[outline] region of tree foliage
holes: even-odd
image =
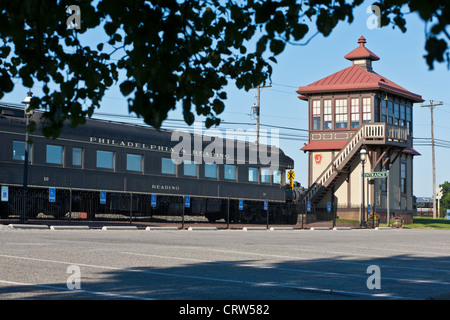
[[[221,123],[219,116],[224,109],[227,96],[224,88],[232,81],[239,88],[248,90],[269,80],[277,55],[281,54],[288,43],[297,43],[305,38],[313,24],[319,33],[328,36],[339,22],[353,23],[353,9],[362,4],[362,0],[314,0],[306,1],[284,0],[200,0],[196,1],[168,0],[92,0],[76,1],[72,0],[20,1],[0,0],[0,98],[13,90],[16,79],[21,80],[24,86],[31,88],[36,82],[43,86],[43,96],[33,98],[31,108],[44,108],[46,124],[42,132],[48,137],[57,137],[65,121],[73,127],[85,122],[100,105],[106,91],[117,84],[128,101],[128,110],[143,118],[146,123],[159,128],[170,110],[182,107],[185,123],[192,124],[196,115],[206,116],[207,127]],[[446,29],[450,16],[448,1],[386,0],[376,3],[381,9],[382,26],[392,25],[406,31],[406,12],[417,12],[422,19],[431,25],[427,34],[425,59],[431,69],[436,61],[449,63],[448,33]],[[68,28],[66,21],[70,14],[65,11],[73,4],[78,5],[82,16],[80,29]],[[95,33],[97,44],[86,44],[86,35]]]
[[[447,209],[450,209],[450,182],[446,181],[444,183],[439,185],[442,189],[443,193],[442,197],[440,201],[440,211],[439,213],[440,217],[445,217],[446,215]]]

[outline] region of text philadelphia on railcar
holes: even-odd
[[[294,168],[294,161],[278,148],[267,146],[260,153],[256,144],[237,140],[213,138],[180,132],[160,130],[142,126],[102,120],[88,119],[85,125],[74,128],[63,127],[59,139],[54,140],[43,137],[41,133],[41,112],[35,111],[31,117],[36,124],[36,130],[30,135],[28,175],[27,218],[34,218],[41,212],[60,218],[66,217],[69,211],[84,211],[91,219],[99,212],[121,213],[138,216],[179,215],[183,210],[183,196],[189,196],[191,200],[186,215],[205,215],[211,222],[223,218],[232,221],[256,222],[265,219],[264,199],[269,203],[269,215],[272,223],[295,223],[297,216],[291,205],[299,196],[286,186],[286,170]],[[20,198],[23,187],[26,121],[23,108],[0,104],[0,184],[9,188],[9,199],[0,203],[0,213],[4,219],[21,209],[14,203],[24,201]],[[49,187],[56,191],[56,204],[48,205]],[[99,203],[100,191],[106,192],[106,202]],[[175,150],[182,161],[175,161],[173,154]],[[266,160],[260,162],[262,153]]]

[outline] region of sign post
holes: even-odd
[[[265,199],[264,202],[264,209],[266,212],[266,227],[268,230],[269,226],[268,226],[269,224],[269,218],[268,203],[268,199]]]
[[[185,197],[185,206],[186,208],[190,208],[190,197],[191,196],[187,195]]]
[[[389,169],[388,171],[376,172],[370,172],[364,173],[364,178],[378,178],[387,179],[387,202],[386,206],[387,212],[387,220],[388,228],[390,225],[390,204],[389,185],[390,181],[389,180]],[[370,212],[368,212],[368,215],[370,215]],[[369,209],[370,211],[370,207],[368,207]]]
[[[106,192],[105,190],[101,190],[100,193],[100,204],[106,204]]]
[[[56,191],[54,187],[50,187],[49,190],[49,202],[55,202],[56,200]]]
[[[294,186],[294,182],[295,174],[293,170],[289,170],[287,174],[287,177],[289,181],[289,185],[291,186],[291,190],[293,190]]]
[[[190,208],[190,195],[185,195],[184,198],[183,214],[182,219],[182,229],[184,229],[185,215],[185,208]]]
[[[152,194],[151,197],[151,207],[153,208],[157,206],[157,196],[156,194]]]
[[[8,202],[9,198],[9,191],[8,186],[2,186],[1,189],[1,201],[4,202]]]

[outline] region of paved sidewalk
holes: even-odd
[[[87,226],[92,229],[100,229],[105,226],[135,226],[139,229],[144,229],[147,227],[177,227],[182,230],[183,225],[181,221],[171,222],[141,222],[133,221],[131,222],[123,220],[122,221],[102,220],[89,221],[85,220],[70,220],[34,219],[30,219],[25,224],[38,225],[59,226],[63,225],[82,226]],[[218,229],[242,229],[245,227],[267,227],[267,224],[257,224],[231,223],[228,225],[224,222],[211,223],[202,221],[197,222],[193,221],[185,221],[184,225],[184,229],[188,229],[190,227],[214,227]],[[332,221],[319,221],[303,225],[303,229],[318,228],[333,228],[333,224]],[[302,225],[300,224],[291,225],[287,224],[269,224],[268,227],[280,227],[298,229],[302,229]],[[16,219],[0,219],[0,226],[6,226],[10,224],[20,224],[20,221]],[[337,223],[335,227],[349,227],[355,229],[360,229],[359,225],[344,223]]]

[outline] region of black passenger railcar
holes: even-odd
[[[273,162],[262,164],[259,157],[255,158],[251,156],[259,153],[254,144],[227,140],[221,141],[188,134],[174,139],[173,131],[160,131],[142,126],[99,120],[87,120],[86,124],[73,129],[64,127],[58,139],[53,140],[42,137],[40,128],[42,124],[39,111],[31,115],[38,129],[29,136],[32,141],[29,150],[28,181],[29,191],[27,201],[35,200],[28,205],[27,216],[32,219],[40,213],[61,217],[69,212],[87,212],[91,218],[100,212],[119,213],[137,216],[180,215],[183,210],[183,196],[191,196],[191,204],[185,214],[204,215],[211,221],[229,217],[233,220],[258,221],[264,217],[263,200],[268,199],[272,222],[278,222],[280,215],[290,222],[297,217],[286,206],[285,170],[293,167],[293,161],[278,148],[268,147],[267,157]],[[23,109],[0,105],[0,184],[8,187],[12,196],[16,194],[15,202],[19,201],[23,182],[26,124]],[[10,198],[0,204],[2,217],[6,217],[18,208]],[[48,203],[49,188],[56,188],[56,203]],[[99,203],[101,190],[106,191],[106,204]],[[173,151],[185,160],[180,163],[174,163]],[[152,195],[157,195],[156,206],[152,205]],[[239,208],[239,199],[244,199],[244,208]]]

